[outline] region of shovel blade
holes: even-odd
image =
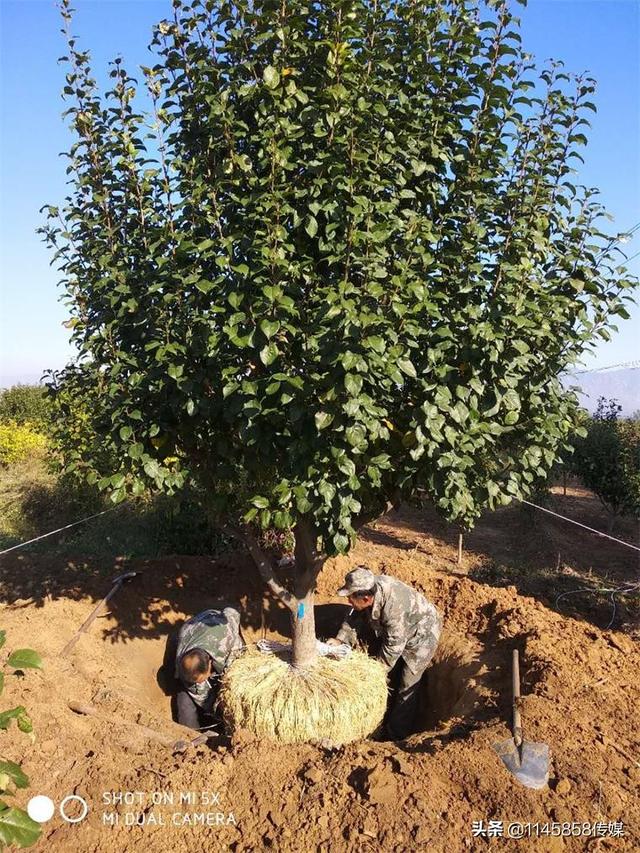
[[[517,746],[513,738],[494,744],[494,749],[509,771],[525,786],[534,789],[540,789],[548,783],[549,771],[549,748],[548,744],[527,741],[523,741],[521,747]]]

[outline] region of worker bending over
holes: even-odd
[[[347,597],[353,609],[335,638],[328,640],[329,644],[347,643],[353,647],[367,628],[371,629],[378,639],[379,649],[376,656],[394,676],[400,675],[397,691],[387,716],[385,733],[391,740],[398,740],[408,736],[413,730],[418,701],[418,688],[423,674],[433,658],[442,628],[442,617],[432,603],[416,590],[397,579],[386,575],[375,575],[367,567],[359,566],[345,576],[345,585],[337,591],[338,595]]]
[[[193,729],[204,728],[213,721],[213,706],[217,696],[217,679],[237,655],[244,646],[240,632],[240,613],[232,607],[226,607],[222,610],[208,609],[194,616],[181,627],[178,636],[175,673],[181,684],[177,694],[177,714],[179,723]]]

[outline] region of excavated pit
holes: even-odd
[[[432,662],[423,677],[419,690],[419,704],[414,725],[415,732],[437,734],[461,723],[471,731],[480,723],[492,719],[505,710],[510,688],[508,668],[509,650],[490,632],[476,636],[463,634],[458,626],[465,623],[456,615],[455,600],[453,602]],[[177,627],[171,631],[164,646],[154,643],[143,650],[144,668],[156,671],[156,677],[145,683],[145,679],[137,677],[127,691],[175,720],[175,704],[171,699],[178,685],[173,676]],[[342,605],[328,603],[316,605],[316,621],[319,637],[334,635],[349,608]],[[267,634],[286,640],[287,616],[272,607],[272,617],[265,626]],[[249,626],[243,607],[243,635],[248,643],[256,642],[260,635]],[[136,676],[141,668],[140,657],[136,659]]]
[[[495,709],[494,688],[491,683],[493,674],[495,680],[496,673],[491,672],[489,659],[491,655],[485,649],[481,642],[464,637],[451,628],[445,628],[430,666],[425,673],[421,684],[419,709],[416,727],[419,732],[437,732],[463,720],[470,724],[489,717]]]

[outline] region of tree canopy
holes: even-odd
[[[634,283],[620,264],[614,236],[604,232],[597,190],[576,184],[574,165],[586,140],[595,82],[585,74],[567,74],[559,61],[538,70],[522,46],[513,7],[497,0],[320,0],[215,0],[173,1],[171,17],[155,26],[151,45],[156,63],[142,69],[142,86],[117,58],[111,66],[112,90],[102,93],[92,76],[89,56],[70,33],[71,9],[65,0],[62,9],[68,40],[67,114],[77,137],[69,156],[70,191],[63,206],[49,206],[45,232],[63,276],[79,358],[52,382],[59,399],[88,400],[94,441],[73,445],[67,462],[121,499],[149,488],[173,491],[195,481],[219,518],[285,529],[306,520],[327,554],[347,551],[359,525],[389,504],[420,492],[449,520],[469,527],[482,510],[524,495],[567,445],[577,401],[558,378],[621,315]]]
[[[610,515],[610,530],[617,515],[626,515],[640,518],[640,423],[636,420],[620,418],[621,406],[614,400],[600,396],[595,414],[587,422],[584,436],[576,438],[574,453],[570,462],[571,470],[580,477],[584,484],[596,494]]]

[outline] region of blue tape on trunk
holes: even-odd
[[[297,617],[299,620],[303,619],[305,611],[305,606],[303,602],[299,602],[297,612]]]

